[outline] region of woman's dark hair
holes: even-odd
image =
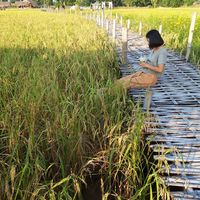
[[[160,46],[164,44],[164,40],[162,38],[160,34],[157,30],[150,30],[148,33],[147,31],[146,38],[149,39],[149,48],[152,49]]]

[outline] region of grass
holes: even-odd
[[[131,20],[131,29],[138,32],[139,26],[139,22],[141,21],[143,25],[142,33],[145,37],[146,32],[151,29],[155,29],[159,30],[159,26],[162,25],[162,35],[165,41],[166,46],[179,52],[183,55],[186,55],[186,50],[189,32],[190,25],[193,13],[197,11],[197,18],[193,37],[192,50],[190,57],[190,61],[198,65],[200,64],[200,58],[199,60],[200,53],[199,49],[200,45],[199,29],[200,25],[200,20],[199,16],[200,10],[199,8],[186,8],[183,7],[179,8],[122,8],[124,9],[119,8],[113,10],[113,17],[115,17],[116,13],[120,16],[123,16],[124,21],[123,21],[126,26],[126,20],[129,19]],[[110,11],[107,15],[110,16]]]
[[[113,85],[114,80],[119,77],[115,48],[103,31],[97,28],[95,24],[73,14],[59,13],[47,13],[36,10],[7,10],[0,13],[0,40],[0,160],[0,199],[11,199],[15,200],[24,199],[41,199],[88,199],[83,196],[83,190],[90,165],[101,164],[97,172],[101,178],[101,187],[102,199],[107,199],[111,194],[119,199],[144,199],[149,196],[153,199],[153,187],[157,187],[157,199],[163,195],[162,191],[164,186],[162,180],[158,178],[156,167],[149,164],[149,155],[144,154],[147,144],[142,144],[142,133],[145,116],[135,104],[127,96],[125,91]],[[109,88],[104,92],[98,92],[101,87]]]

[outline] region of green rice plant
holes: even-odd
[[[144,116],[133,102],[129,100],[125,91],[113,84],[119,75],[116,56],[115,47],[104,32],[96,27],[95,23],[89,22],[77,15],[66,13],[47,13],[36,10],[11,10],[0,13],[0,25],[1,29],[0,36],[0,159],[0,199],[12,199],[16,200],[27,199],[83,199],[82,188],[87,183],[83,172],[87,162],[97,159],[102,158],[106,161],[108,168],[108,179],[102,179],[102,195],[106,196],[115,193],[118,198],[139,196],[138,191],[148,191],[155,179],[146,178],[142,171],[144,161],[141,133]],[[118,174],[122,174],[123,180],[119,180]],[[112,188],[113,179],[116,184],[116,188]],[[108,88],[103,92],[99,92],[102,88]],[[130,175],[127,180],[124,179],[125,175]]]

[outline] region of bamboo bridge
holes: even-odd
[[[154,120],[148,121],[146,122],[147,128],[147,136],[146,140],[150,141],[150,146],[154,152],[153,156],[154,160],[163,163],[163,172],[162,176],[166,184],[170,189],[170,194],[173,200],[192,200],[200,199],[200,91],[200,70],[178,54],[168,49],[168,60],[165,69],[165,74],[161,77],[156,85],[151,88],[152,96],[151,101],[151,105],[149,110],[150,114],[154,116]],[[121,24],[119,24],[114,20],[105,20],[101,15],[93,16],[90,15],[86,17],[97,22],[98,25],[103,27],[107,30],[109,35],[117,42],[117,49],[118,53],[125,61],[126,65],[124,65],[120,68],[122,76],[125,76],[138,70],[137,68],[140,55],[148,55],[150,51],[144,38],[137,33],[133,33],[132,31],[125,29],[125,36],[123,36],[124,29]],[[136,100],[146,101],[148,91],[145,89],[130,89],[129,93],[135,101]],[[125,46],[125,58],[123,50]]]

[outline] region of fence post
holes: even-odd
[[[139,34],[141,37],[142,33],[142,22],[140,20],[139,27]]]
[[[130,19],[128,19],[127,22],[127,28],[129,31],[130,27]]]
[[[194,14],[193,12],[192,19],[190,27],[188,40],[187,47],[186,57],[185,57],[187,61],[188,61],[191,50],[192,44],[193,34],[195,26],[196,19],[197,13],[195,12]]]
[[[98,15],[98,24],[100,27],[101,23],[101,17],[99,13]]]
[[[143,107],[147,112],[148,113],[149,113],[150,107],[151,105],[153,92],[151,88],[147,88],[146,90],[145,97],[143,105]]]
[[[97,13],[96,20],[98,26],[99,24],[99,15]]]
[[[111,21],[112,19],[112,11],[111,9],[110,16]]]
[[[104,26],[104,11],[102,10],[101,25],[102,29]]]
[[[122,64],[126,64],[127,62],[127,51],[128,37],[128,32],[127,28],[124,28],[123,26],[122,31]]]
[[[116,38],[116,20],[113,20],[112,34],[113,40],[117,39]]]
[[[162,34],[162,23],[159,27],[159,33]]]
[[[96,13],[95,18],[96,24],[98,24],[98,15]]]
[[[106,20],[106,30],[109,34],[109,20]]]
[[[121,15],[120,19],[120,23],[121,27],[122,30],[123,24],[123,17]]]

